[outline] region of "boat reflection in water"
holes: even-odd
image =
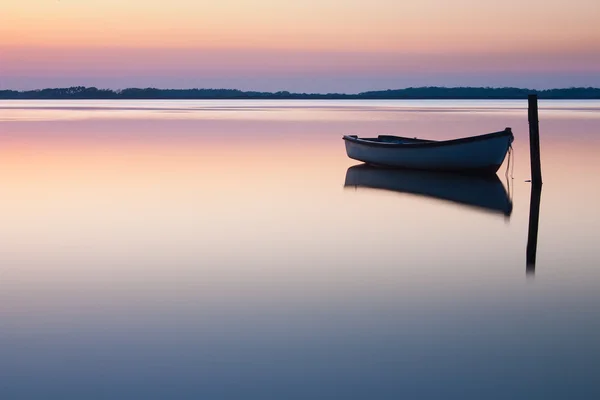
[[[485,176],[440,172],[400,169],[387,169],[363,164],[348,168],[346,175],[345,187],[364,187],[418,195],[443,200],[489,212],[498,213],[510,216],[512,212],[512,203],[504,186],[497,175]]]

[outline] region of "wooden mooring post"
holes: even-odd
[[[538,105],[538,96],[534,94],[528,96],[528,119],[529,123],[530,145],[531,176],[531,181],[533,185],[538,186],[542,184],[540,152],[539,128]]]
[[[534,94],[528,96],[528,116],[530,140],[531,181],[532,185],[531,190],[528,237],[526,255],[526,269],[527,275],[534,275],[536,262],[539,218],[542,184],[541,167],[539,129],[538,102],[538,96]]]

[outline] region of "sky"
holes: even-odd
[[[313,92],[354,92],[429,85],[452,86],[514,86],[536,88],[583,86],[600,86],[600,0],[344,0],[307,0],[297,1],[257,0],[0,0],[0,89],[27,89],[81,85],[116,89],[130,87],[193,88],[235,88],[246,90]]]

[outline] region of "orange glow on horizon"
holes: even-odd
[[[544,2],[535,0],[526,4],[513,0],[501,3],[464,0],[450,4],[446,1],[428,0],[399,4],[390,0],[348,2],[342,6],[331,0],[302,2],[305,4],[280,4],[274,0],[248,1],[222,1],[214,4],[187,0],[173,0],[166,5],[161,1],[142,1],[91,0],[84,3],[68,0],[60,2],[10,0],[3,8],[0,29],[0,46],[21,47],[97,47],[247,49],[271,49],[359,51],[398,51],[423,53],[486,51],[523,51],[535,49],[539,51],[591,50],[600,46],[600,33],[595,24],[600,7],[596,1],[589,0]]]

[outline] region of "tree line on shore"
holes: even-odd
[[[329,93],[294,93],[286,91],[271,92],[243,91],[235,89],[169,89],[147,88],[131,88],[119,90],[101,89],[94,87],[77,86],[68,88],[53,88],[23,91],[7,90],[0,90],[0,99],[139,99],[373,99],[388,100],[413,99],[526,99],[528,94],[537,94],[540,99],[600,99],[600,88],[586,87],[538,90],[508,87],[499,88],[485,87],[415,87],[400,89],[362,92],[357,94]]]

